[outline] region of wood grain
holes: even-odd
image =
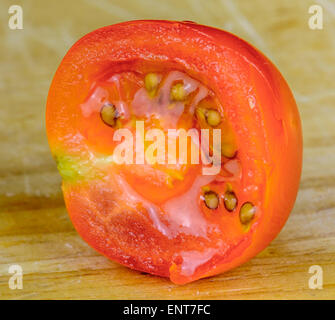
[[[178,1],[84,0],[47,2],[40,0],[15,1],[24,9],[24,30],[13,31],[7,28],[9,0],[0,2],[0,62],[0,299],[7,299],[178,299],[335,299],[335,93],[334,89],[335,65],[335,7],[334,2],[325,0],[315,1],[324,7],[324,29],[312,31],[308,27],[308,7],[315,2],[302,0],[210,1],[194,0]],[[301,112],[304,134],[304,163],[302,180],[297,202],[288,222],[280,234],[267,249],[245,265],[221,275],[182,286],[176,286],[167,280],[133,271],[107,260],[85,244],[74,230],[65,210],[60,187],[60,178],[50,155],[45,135],[44,118],[45,103],[49,84],[60,61],[70,46],[83,35],[99,27],[121,21],[141,18],[162,18],[180,20],[190,20],[226,29],[249,41],[269,56],[282,72],[293,90]],[[309,268],[312,264],[323,267],[324,282],[321,291],[308,288]],[[22,290],[10,290],[8,267],[13,264],[21,265],[24,273]]]

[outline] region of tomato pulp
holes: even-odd
[[[169,278],[175,283],[182,284],[223,272],[244,263],[266,247],[280,231],[287,219],[296,198],[302,166],[302,136],[299,115],[292,93],[280,73],[266,57],[246,42],[224,31],[190,22],[149,21],[126,22],[98,29],[80,39],[67,53],[56,72],[49,91],[46,116],[48,140],[63,180],[62,185],[66,206],[74,226],[84,240],[105,256],[130,268]],[[208,151],[199,163],[190,161],[194,146],[195,156],[200,153],[206,142]],[[172,133],[185,133],[184,138],[170,139]],[[213,169],[210,174],[203,172],[205,168]],[[201,140],[203,132],[207,133],[207,139]],[[215,154],[221,154],[217,163]]]

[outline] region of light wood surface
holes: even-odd
[[[205,299],[209,298],[220,299],[335,299],[335,293],[335,36],[335,1],[318,0],[230,1],[174,0],[167,1],[145,0],[81,0],[67,1],[17,0],[14,4],[22,4],[24,13],[24,29],[13,31],[8,28],[8,9],[13,1],[1,0],[0,6],[0,299],[97,299]],[[301,113],[304,133],[304,164],[301,185],[296,205],[284,229],[268,248],[245,265],[221,275],[182,286],[177,286],[164,279],[132,271],[108,260],[97,253],[81,240],[73,228],[65,210],[60,187],[60,178],[50,154],[46,140],[44,118],[46,97],[52,77],[61,59],[72,44],[83,35],[99,27],[122,21],[141,18],[159,18],[179,20],[190,20],[226,29],[249,41],[271,58],[281,71],[293,90]],[[308,26],[308,8],[313,3],[322,5],[324,12],[324,30],[310,30]],[[23,290],[10,290],[8,267],[18,263],[23,269]],[[318,264],[323,268],[323,289],[309,290],[309,267]]]

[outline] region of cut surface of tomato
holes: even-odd
[[[227,32],[189,22],[143,20],[122,23],[98,29],[80,39],[67,53],[54,76],[48,96],[46,118],[49,144],[63,180],[62,185],[66,206],[74,226],[84,240],[108,258],[134,269],[169,278],[175,283],[182,284],[223,272],[244,263],[266,247],[284,225],[294,204],[300,179],[302,159],[302,140],[300,119],[294,99],[284,79],[268,59],[246,42]]]

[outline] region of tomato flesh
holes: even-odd
[[[50,89],[47,105],[47,127],[49,143],[63,179],[63,191],[67,208],[74,225],[82,237],[92,246],[107,257],[131,268],[170,278],[173,282],[182,284],[225,271],[245,262],[267,246],[283,226],[293,206],[300,178],[302,145],[300,120],[292,94],[281,75],[269,61],[247,43],[223,31],[186,22],[181,23],[165,21],[135,21],[99,29],[86,36],[71,48],[58,69]],[[151,163],[159,151],[151,152],[154,141],[147,141],[144,136],[151,129],[158,129],[167,137],[170,130],[194,130],[200,135],[203,129],[208,130],[210,155],[215,154],[214,135],[215,129],[220,129],[221,161],[219,171],[213,175],[204,174],[203,168],[212,164],[191,163],[192,145],[200,142],[192,136],[188,138],[187,148],[179,149],[180,137],[176,145],[176,157],[186,156],[187,162],[169,163],[170,152],[168,137],[164,140],[165,155],[162,163]],[[118,129],[127,129],[135,139],[118,155],[131,154],[132,163],[118,163],[115,154],[123,141],[113,139]],[[138,152],[136,141],[144,142],[143,152],[151,155],[142,163],[136,163]],[[102,110],[108,107],[109,113],[102,114]],[[138,131],[141,122],[143,131]]]

